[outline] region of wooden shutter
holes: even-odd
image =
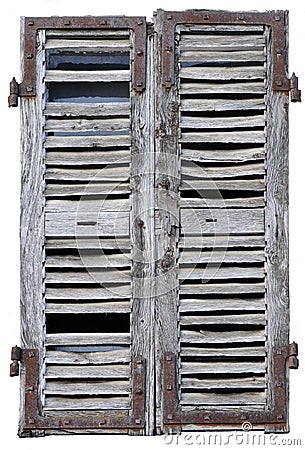
[[[282,12],[268,14],[189,11],[183,13],[159,11],[157,19],[159,40],[162,50],[157,83],[158,89],[157,128],[162,131],[157,153],[156,174],[159,203],[157,213],[161,235],[158,258],[161,262],[158,275],[162,280],[162,289],[157,300],[157,319],[160,344],[159,403],[161,429],[168,430],[241,429],[243,422],[250,422],[250,427],[267,431],[287,431],[286,405],[287,400],[286,367],[289,322],[287,210],[288,206],[288,95],[284,92],[287,85],[287,47],[286,32],[287,16]]]
[[[17,375],[21,361],[21,399],[19,436],[68,433],[109,433],[150,434],[195,430],[252,428],[272,432],[288,431],[288,367],[297,368],[297,346],[289,342],[288,243],[288,90],[293,101],[300,101],[296,77],[287,78],[287,12],[237,13],[206,11],[168,12],[159,10],[149,28],[143,17],[103,17],[23,18],[22,84],[11,81],[10,106],[16,106],[21,96],[22,164],[21,228],[21,348],[13,348],[11,375]]]
[[[144,425],[144,374],[147,355],[143,355],[143,340],[134,335],[137,321],[142,319],[141,312],[132,319],[131,308],[139,309],[133,291],[139,288],[132,281],[133,260],[138,261],[130,247],[136,247],[131,231],[137,212],[136,203],[137,185],[132,190],[130,180],[137,163],[136,153],[142,150],[134,136],[139,126],[139,119],[131,124],[131,115],[135,116],[134,98],[145,86],[146,28],[143,18],[97,18],[75,20],[25,19],[25,35],[28,39],[27,27],[36,27],[34,36],[37,43],[35,54],[35,98],[21,98],[22,123],[23,175],[21,235],[22,261],[22,346],[25,350],[26,373],[21,380],[26,411],[21,414],[20,434],[56,433],[66,428],[76,433],[83,429],[95,432],[142,432]],[[32,385],[31,398],[27,393]]]

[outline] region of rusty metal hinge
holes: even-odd
[[[131,404],[129,409],[124,414],[122,410],[111,409],[111,413],[107,415],[107,410],[102,411],[103,414],[97,414],[93,416],[74,416],[68,417],[64,415],[57,417],[42,416],[38,406],[39,402],[38,382],[39,378],[39,353],[38,349],[33,349],[15,350],[17,356],[20,351],[24,368],[25,379],[24,402],[25,422],[22,430],[19,435],[23,437],[32,436],[44,436],[44,432],[48,430],[58,430],[104,429],[110,431],[114,429],[133,430],[142,433],[145,426],[145,408],[146,386],[146,361],[144,357],[140,355],[136,355],[132,360],[131,395]]]
[[[10,377],[19,376],[19,362],[23,361],[22,360],[22,352],[21,348],[16,345],[15,347],[12,347],[11,354],[11,358],[12,362],[10,365]]]
[[[18,105],[19,89],[19,85],[16,80],[14,76],[12,80],[10,83],[10,94],[8,98],[8,106],[11,107],[17,107]]]
[[[164,354],[163,371],[164,375],[163,384],[164,388],[163,399],[163,423],[165,427],[172,427],[190,424],[200,425],[202,428],[220,425],[242,426],[245,421],[249,422],[253,425],[264,426],[272,428],[276,431],[278,426],[286,426],[287,422],[287,407],[286,400],[287,384],[286,367],[293,369],[298,369],[298,345],[294,342],[285,346],[274,346],[272,352],[274,371],[273,377],[272,397],[274,401],[272,408],[264,411],[254,411],[249,408],[249,411],[225,410],[210,409],[182,410],[179,404],[178,385],[178,366],[175,354],[168,352]]]
[[[299,365],[299,361],[297,357],[298,355],[298,344],[294,342],[288,345],[288,367],[291,369],[298,369]]]
[[[291,102],[301,102],[301,90],[298,89],[298,78],[295,74],[294,71],[293,73],[289,81],[290,81],[290,96]]]

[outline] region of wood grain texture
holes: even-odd
[[[195,331],[187,331],[182,330],[180,339],[182,343],[201,344],[218,344],[230,342],[230,343],[234,343],[241,342],[239,343],[258,342],[265,342],[266,337],[264,331],[252,331],[254,330],[247,331],[217,332],[203,331],[199,332]],[[211,371],[215,374],[216,367]],[[253,369],[257,366],[253,363]],[[229,371],[234,369],[230,369]]]
[[[168,351],[178,354],[179,347],[178,342],[178,331],[177,318],[178,304],[177,287],[178,283],[177,276],[178,272],[174,257],[179,235],[178,221],[179,213],[178,204],[172,209],[170,198],[177,197],[179,182],[179,147],[178,143],[179,133],[179,106],[177,84],[168,90],[162,85],[161,72],[161,54],[160,50],[162,38],[162,15],[160,10],[155,18],[156,22],[154,65],[156,93],[155,108],[155,126],[157,130],[156,149],[156,166],[155,170],[156,182],[156,265],[157,286],[156,311],[156,400],[157,430],[164,432],[163,425],[163,391],[165,387],[163,383],[163,354]],[[163,200],[168,197],[168,206]],[[173,432],[179,432],[178,426]]]
[[[266,397],[264,392],[258,392],[236,393],[232,394],[224,393],[226,394],[220,393],[221,394],[213,393],[186,393],[182,392],[180,401],[182,405],[213,405],[217,406],[230,405],[260,405],[258,404],[266,405]]]
[[[263,159],[265,155],[265,148],[263,147],[249,148],[237,150],[217,150],[213,149],[213,151],[201,149],[199,150],[195,149],[183,148],[182,146],[181,153],[181,159],[183,160],[203,162],[220,162],[220,161],[229,163],[232,162],[241,162],[254,161],[259,159]]]
[[[47,364],[66,364],[85,365],[108,364],[129,363],[131,358],[129,349],[127,348],[124,350],[114,350],[91,352],[74,352],[55,350],[46,350],[46,360]],[[60,386],[64,386],[64,383],[60,382],[53,382],[55,383],[59,383]],[[116,382],[115,381],[110,383],[115,386]]]
[[[117,116],[117,117],[128,116],[130,112],[130,106],[129,102],[120,102],[98,103],[80,103],[52,102],[48,102],[44,111],[44,115],[54,117],[77,117],[81,116],[94,117]]]
[[[56,333],[52,334],[47,334],[45,340],[45,346],[57,345],[70,345],[74,346],[83,345],[104,345],[108,344],[115,345],[119,345],[130,344],[130,333]],[[57,367],[56,374],[54,373],[57,378],[64,377],[64,373],[62,372],[63,368],[62,366],[53,366]],[[81,377],[81,369],[79,369],[79,377]],[[87,373],[83,372],[84,378],[86,378],[86,374]],[[107,370],[111,371],[111,366]],[[115,372],[112,376],[116,377]],[[107,375],[110,376],[110,371]]]
[[[130,194],[130,188],[129,183],[125,182],[113,182],[109,181],[103,183],[99,182],[85,183],[66,184],[56,183],[47,183],[46,187],[45,196],[48,197],[76,196],[101,195],[109,195],[109,193],[124,194]]]
[[[248,99],[240,100],[236,99],[232,100],[228,99],[190,99],[186,98],[181,100],[181,111],[187,112],[198,111],[198,112],[205,111],[229,111],[252,110],[260,110],[265,109],[265,102],[263,98],[256,99]]]
[[[124,52],[129,53],[130,48],[130,44],[129,39],[102,39],[88,39],[89,35],[86,35],[86,39],[48,39],[46,43],[46,49],[51,50],[56,50],[74,52],[72,51],[83,52],[92,52],[93,54],[96,52],[110,53],[111,52]]]
[[[155,339],[155,257],[154,194],[154,109],[153,62],[153,36],[147,36],[147,51],[148,57],[146,71],[146,89],[141,94],[137,94],[132,90],[131,95],[132,127],[131,133],[132,137],[131,182],[132,192],[131,196],[132,202],[131,218],[132,266],[132,316],[131,320],[132,356],[140,354],[146,359],[146,380],[145,399],[146,403],[145,418],[145,426],[144,435],[154,435],[155,423]],[[143,434],[143,430],[139,432],[130,430],[129,434]]]
[[[272,360],[272,347],[276,345],[287,345],[289,341],[289,285],[288,262],[289,253],[288,240],[288,204],[289,200],[288,171],[288,104],[289,98],[285,93],[272,91],[271,78],[272,69],[271,48],[271,35],[267,32],[269,59],[268,69],[269,78],[267,98],[267,130],[266,193],[267,204],[266,209],[266,269],[267,275],[266,279],[268,314],[268,324],[267,328],[268,336],[267,348],[268,362],[268,406],[272,407],[275,400],[272,394],[274,371]],[[288,415],[288,382],[285,394],[286,402],[286,411]],[[285,432],[289,431],[289,427],[279,427],[278,431]],[[286,28],[286,47],[288,44],[288,32]],[[275,431],[271,427],[270,432]],[[288,19],[286,14],[286,24]],[[287,370],[287,380],[289,379]]]
[[[230,93],[239,94],[265,94],[266,90],[264,82],[246,82],[218,84],[214,83],[193,83],[181,82],[180,91],[182,95],[191,94],[226,94]]]
[[[244,65],[243,67],[217,67],[217,71],[213,68],[209,67],[182,67],[180,71],[180,78],[184,79],[207,80],[242,80],[265,79],[265,71],[263,67],[253,67]]]
[[[205,64],[234,63],[238,63],[242,65],[243,63],[256,62],[263,62],[265,59],[265,57],[263,49],[259,50],[241,51],[236,50],[228,52],[227,51],[217,50],[214,49],[209,51],[198,49],[196,52],[185,50],[180,51],[179,60],[182,62],[200,62],[204,61]]]
[[[46,382],[45,394],[58,395],[62,394],[67,396],[80,395],[84,395],[84,391],[88,395],[92,394],[97,395],[109,395],[114,394],[125,395],[130,393],[130,385],[129,380],[120,380],[115,381],[82,382],[50,381]]]
[[[266,309],[264,298],[258,299],[251,299],[229,298],[225,297],[217,300],[208,298],[196,299],[180,299],[180,305],[179,309],[180,313],[189,312],[219,311],[265,311],[265,307]]]
[[[87,301],[83,304],[81,301],[70,303],[72,302],[66,303],[65,302],[55,303],[49,302],[46,308],[46,313],[59,314],[75,314],[110,313],[129,313],[131,309],[130,302],[129,300],[123,301],[117,301],[113,302],[108,300],[104,302],[102,301],[91,303]]]
[[[80,132],[89,131],[123,131],[128,132],[130,127],[130,119],[126,118],[94,119],[82,119],[48,119],[46,125],[45,130],[49,132],[75,132],[82,131]]]
[[[43,177],[44,171],[44,152],[43,148],[44,130],[44,120],[42,115],[45,99],[45,85],[43,81],[45,70],[44,52],[43,47],[45,40],[45,35],[42,31],[38,35],[36,61],[36,98],[20,98],[21,122],[21,174],[22,178],[21,191],[20,244],[20,276],[21,280],[20,293],[20,316],[21,348],[35,348],[39,350],[39,368],[38,407],[40,412],[42,408],[42,399],[41,394],[43,365],[44,331],[43,268],[44,254],[44,203],[43,199],[44,181]],[[25,371],[21,364],[19,434],[23,435],[24,421]],[[24,26],[24,19],[21,19],[21,68],[24,56],[23,52]]]
[[[130,409],[130,402],[129,398],[124,396],[104,398],[103,397],[73,398],[59,397],[53,396],[46,398],[45,410],[67,410],[65,409],[74,410],[84,409],[91,410],[98,410],[103,409],[107,410],[116,409]]]
[[[98,70],[90,71],[54,70],[46,70],[45,81],[48,82],[97,82],[115,82],[130,81],[130,70],[112,70],[96,71]]]

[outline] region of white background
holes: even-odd
[[[19,439],[16,435],[17,430],[19,394],[19,378],[9,379],[10,348],[19,342],[19,202],[20,180],[19,143],[19,108],[7,109],[7,99],[9,82],[14,75],[19,82],[19,16],[81,15],[145,15],[149,21],[155,9],[160,8],[168,10],[201,9],[256,10],[290,9],[290,75],[294,70],[300,79],[300,87],[305,89],[304,51],[305,7],[303,2],[278,0],[254,1],[188,0],[130,1],[111,0],[104,2],[100,0],[71,1],[49,0],[6,0],[1,3],[1,59],[0,82],[1,137],[0,150],[1,165],[0,188],[2,206],[0,216],[0,252],[1,276],[0,293],[1,303],[0,326],[0,408],[1,446],[34,450],[42,447],[46,450],[73,446],[76,450],[85,446],[94,446],[94,449],[115,447],[129,449],[153,448],[157,446],[171,448],[176,446],[165,445],[164,437],[154,437],[142,438],[123,436],[54,436],[41,439]],[[291,304],[291,338],[300,344],[301,369],[291,372],[291,400],[290,413],[291,431],[290,435],[283,435],[284,439],[301,439],[305,443],[303,402],[305,401],[302,379],[304,332],[304,267],[305,244],[304,233],[304,191],[303,187],[305,160],[304,139],[304,104],[290,104],[290,282]],[[198,447],[195,441],[181,441],[180,447]],[[280,438],[264,446],[273,448],[277,445],[284,445]],[[247,443],[246,437],[236,441],[234,447],[239,448]]]

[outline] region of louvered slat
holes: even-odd
[[[180,198],[181,233],[178,250],[179,278],[180,370],[181,381],[180,404],[184,409],[207,408],[241,408],[246,406],[255,409],[263,409],[266,403],[265,380],[266,337],[265,272],[265,213],[264,183],[265,167],[265,94],[266,90],[265,51],[265,39],[263,28],[259,28],[252,36],[250,28],[235,26],[180,26],[180,39],[178,45],[179,69],[181,169]]]

